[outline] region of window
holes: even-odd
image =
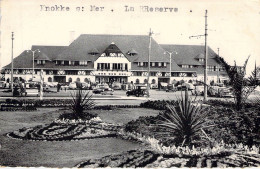
[[[204,62],[204,58],[199,58],[199,62]]]
[[[111,58],[112,57],[116,57],[118,55],[115,53],[110,53]]]
[[[150,72],[151,77],[152,76],[156,76],[156,72]]]
[[[152,84],[155,84],[156,82],[156,80],[154,79],[152,79]]]
[[[125,56],[121,53],[118,53],[118,57],[123,57]]]
[[[164,62],[162,62],[162,67],[166,67],[166,63]]]
[[[151,62],[151,66],[155,67],[153,66],[155,66],[155,62]]]
[[[140,83],[139,79],[136,79],[136,84],[139,84]]]
[[[84,82],[88,83],[89,81],[87,77],[86,79],[85,77]]]
[[[72,78],[71,77],[67,80],[70,82],[72,82]]]
[[[189,68],[189,65],[182,65],[182,68]]]
[[[143,62],[138,62],[138,66],[142,66],[140,67],[144,66],[144,63]]]
[[[64,61],[64,65],[68,66],[69,65],[69,61]]]
[[[87,65],[87,61],[79,61],[79,65]]]
[[[136,72],[136,76],[142,76],[142,72]]]
[[[69,75],[77,75],[78,73],[78,71],[74,70],[68,70],[65,72]]]
[[[161,67],[162,65],[162,63],[160,61],[158,64],[158,67]]]
[[[128,65],[129,64],[125,63],[125,70],[128,70]]]
[[[77,78],[76,81],[80,82],[80,78]]]
[[[118,68],[116,63],[113,63],[113,70],[117,70]]]
[[[48,79],[48,82],[52,82],[52,78],[50,76]]]
[[[207,69],[208,67],[208,71],[214,71],[214,66],[208,66]]]
[[[44,65],[45,64],[45,60],[37,60],[37,64],[40,65]]]
[[[77,66],[79,65],[79,61],[75,61],[74,65]]]
[[[148,82],[147,79],[144,79],[144,83],[147,83]]]

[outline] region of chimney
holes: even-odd
[[[70,39],[69,44],[70,44],[74,41],[75,35],[75,31],[70,31]]]

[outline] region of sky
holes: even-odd
[[[189,38],[190,36],[205,35],[205,10],[208,10],[208,45],[217,53],[218,47],[220,55],[229,63],[234,65],[234,59],[238,65],[243,65],[246,59],[250,54],[250,57],[247,68],[247,72],[251,72],[255,64],[260,65],[260,0],[201,0],[197,1],[187,0],[145,0],[141,1],[133,0],[108,0],[103,2],[99,0],[0,0],[1,6],[1,29],[0,68],[11,62],[11,32],[14,32],[14,57],[18,56],[24,50],[30,49],[32,45],[69,45],[71,40],[71,32],[74,32],[74,40],[81,34],[112,34],[135,35],[148,35],[150,27],[154,33],[153,37],[158,43],[165,44],[181,44],[204,45],[205,41],[204,36],[197,38]],[[147,12],[143,6],[147,6],[154,11]],[[127,11],[125,6],[132,7],[132,11]],[[46,11],[45,7],[49,7],[55,11]],[[62,11],[54,5],[65,7]],[[66,11],[67,7],[70,10]],[[172,8],[172,13],[169,9]]]

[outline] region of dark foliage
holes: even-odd
[[[87,92],[83,90],[79,89],[73,94],[75,95],[71,95],[72,99],[71,100],[71,104],[69,108],[73,113],[74,115],[72,116],[76,119],[90,119],[88,118],[92,115],[85,110],[89,110],[92,109],[95,105],[95,103],[93,99],[92,100],[92,95],[89,95],[89,92]]]
[[[260,103],[258,98],[255,102],[246,103],[243,110],[238,111],[235,104],[233,102],[229,102],[217,100],[210,100],[206,103],[210,105],[208,116],[206,117],[207,125],[216,125],[211,129],[205,129],[205,131],[210,138],[218,142],[223,141],[228,144],[241,143],[245,145],[260,145]],[[168,131],[171,130],[164,129],[157,127],[158,121],[162,119],[160,115],[155,117],[141,117],[136,120],[132,121],[125,125],[125,130],[129,132],[135,132],[140,133],[146,136],[154,137],[159,140],[165,145],[176,144],[176,142],[172,139],[174,135]],[[205,138],[200,140],[195,140],[195,145],[205,145]],[[168,134],[164,134],[168,132]]]
[[[219,60],[223,65],[228,75],[230,80],[230,84],[232,87],[237,110],[241,110],[248,97],[254,90],[257,86],[256,80],[256,74],[253,74],[258,70],[253,71],[251,76],[249,78],[245,78],[246,72],[246,68],[249,57],[248,57],[243,66],[244,67],[240,67],[236,65],[236,61],[234,66],[230,66],[223,58],[219,57]]]
[[[173,100],[157,100],[153,101],[149,100],[150,101],[147,101],[143,103],[140,104],[140,107],[147,108],[149,108],[157,110],[165,110],[167,105],[167,104],[176,105],[177,105],[177,102]]]
[[[196,104],[192,104],[192,100],[189,97],[188,92],[186,89],[184,96],[177,100],[177,106],[169,104],[166,105],[166,111],[162,114],[158,116],[161,116],[162,120],[158,120],[159,123],[157,124],[159,128],[166,128],[170,130],[173,133],[176,144],[181,146],[186,145],[190,145],[194,140],[199,139],[200,135],[204,135],[203,128],[207,127],[205,119],[207,115],[207,112],[205,108],[204,108],[200,105]]]

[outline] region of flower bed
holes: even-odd
[[[87,121],[77,120],[71,120],[65,119],[61,120],[57,119],[55,121],[48,125],[42,126],[38,126],[31,128],[24,128],[13,132],[7,133],[7,136],[13,138],[26,140],[51,141],[60,141],[86,139],[100,138],[109,137],[113,137],[117,136],[117,132],[120,128],[120,126],[106,123],[104,123],[99,119],[101,118],[95,118]]]
[[[239,111],[222,101],[208,101],[207,104],[209,104],[209,112],[207,118],[206,116],[207,125],[214,125],[213,129],[209,128],[205,128],[205,131],[210,138],[215,142],[219,142],[223,141],[228,144],[234,144],[241,143],[245,145],[251,146],[260,144],[260,124],[260,110],[259,105],[247,104],[247,108],[243,110]],[[141,117],[126,124],[125,129],[126,132],[134,132],[139,133],[146,136],[153,137],[159,140],[165,145],[169,145],[173,143],[171,138],[174,134],[169,132],[165,129],[161,129],[156,126],[158,120],[161,120],[159,115],[156,117]],[[199,145],[204,145],[205,140],[194,140]],[[153,102],[157,104],[162,102]]]
[[[70,107],[71,105],[71,100],[69,99],[46,99],[42,100],[30,99],[23,99],[19,100],[13,99],[6,99],[6,101],[4,101],[0,102],[0,107],[8,106],[11,107],[11,106],[14,107],[64,107],[62,108]],[[141,106],[137,105],[103,105],[101,106],[94,106],[93,109],[98,110],[111,110],[115,108],[137,108]],[[5,111],[5,109],[4,109],[0,111]]]
[[[169,156],[160,154],[154,151],[148,150],[132,150],[130,151],[124,152],[120,154],[106,156],[102,158],[98,159],[92,159],[82,162],[75,167],[80,168],[100,168],[102,167],[123,168],[127,167],[136,168],[140,167],[145,168],[156,168],[161,167],[163,168],[176,167],[180,168],[185,167],[192,167],[201,168],[205,167],[210,168],[216,167],[220,168],[235,167],[256,167],[260,165],[260,159],[259,161],[260,155],[258,154],[254,154],[250,153],[248,154],[244,153],[244,154],[240,153],[229,155],[231,154],[227,154],[223,156],[206,156],[200,157],[196,156],[192,157],[187,157]]]

